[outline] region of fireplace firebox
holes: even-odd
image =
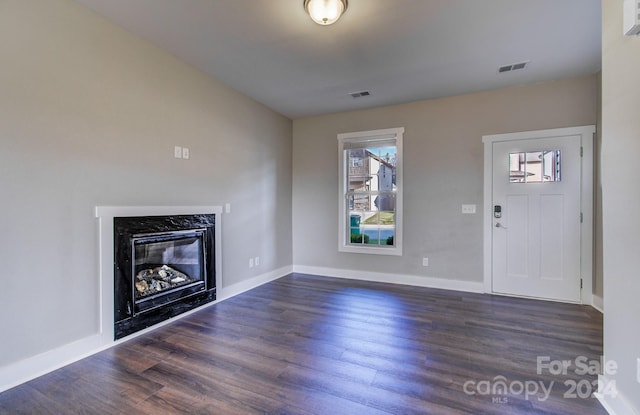
[[[193,215],[130,217],[114,217],[114,310],[115,314],[114,337],[118,339],[215,300],[216,296],[215,275],[215,215]]]

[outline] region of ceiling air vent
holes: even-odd
[[[369,96],[372,94],[368,91],[360,91],[358,92],[353,92],[349,94],[351,97],[355,98],[359,98]]]
[[[498,68],[498,73],[501,73],[525,69],[529,63],[528,61],[524,62],[516,63],[513,64],[502,66]]]

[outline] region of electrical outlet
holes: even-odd
[[[425,267],[428,267],[429,265],[429,261],[428,257],[423,257],[422,261],[422,265]]]
[[[256,267],[260,265],[260,258],[259,256],[255,257],[254,262],[254,263]]]
[[[182,150],[182,158],[185,159],[189,159],[190,157],[190,152],[189,148],[185,147],[183,147]]]
[[[251,258],[249,260],[249,268],[253,268],[254,266],[254,260],[255,259]]]
[[[180,159],[183,157],[183,150],[181,146],[175,146],[174,149],[174,157]]]

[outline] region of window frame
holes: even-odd
[[[339,181],[338,196],[339,201],[338,224],[338,248],[339,252],[387,255],[402,256],[403,248],[403,143],[404,127],[345,133],[337,134],[338,144],[338,177]],[[396,166],[395,219],[394,246],[358,245],[350,245],[350,237],[347,232],[350,215],[346,201],[348,192],[347,175],[349,162],[345,150],[345,144],[357,144],[383,140],[395,140],[396,152]]]

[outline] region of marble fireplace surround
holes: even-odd
[[[216,287],[222,287],[221,244],[221,226],[222,206],[97,206],[94,213],[99,220],[99,233],[100,303],[100,326],[99,330],[103,346],[114,342],[114,224],[113,217],[121,217],[165,216],[176,215],[215,214],[215,259]]]

